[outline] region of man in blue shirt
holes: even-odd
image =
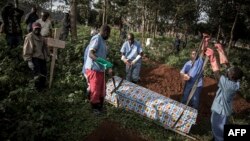
[[[232,113],[232,104],[233,98],[238,90],[240,89],[240,85],[239,81],[242,77],[243,76],[243,72],[237,67],[232,67],[228,69],[226,76],[220,74],[218,69],[213,69],[213,66],[212,68],[214,73],[217,80],[219,81],[218,86],[219,88],[216,93],[211,109],[212,112],[211,117],[211,124],[213,136],[215,140],[216,141],[222,141],[224,140],[223,136],[224,130],[224,125],[227,124],[229,117]],[[210,62],[213,58],[215,58],[213,54],[213,50],[212,50],[208,48],[206,52],[206,55],[210,58]]]
[[[103,106],[104,98],[106,94],[105,85],[106,87],[105,80],[105,67],[101,65],[98,63],[98,59],[103,58],[101,59],[106,59],[107,54],[108,52],[107,47],[105,41],[109,38],[111,29],[108,25],[103,25],[100,30],[100,33],[92,37],[92,38],[88,46],[86,62],[85,61],[85,66],[87,78],[90,85],[90,103],[94,113],[99,114],[102,110]],[[111,76],[112,74],[112,70],[111,67],[108,71]]]
[[[187,61],[180,72],[181,75],[186,82],[185,87],[183,93],[183,97],[181,102],[185,104],[188,100],[189,95],[196,80],[198,79],[199,82],[198,83],[197,88],[193,96],[190,101],[191,107],[198,109],[199,105],[200,94],[203,86],[203,75],[198,75],[201,73],[204,61],[203,60],[202,56],[203,52],[197,59],[196,55],[198,53],[195,50],[191,51],[191,60]]]
[[[126,80],[130,81],[134,83],[137,83],[140,77],[139,77],[141,66],[142,60],[141,58],[143,54],[142,49],[140,43],[134,40],[134,35],[131,33],[129,33],[128,36],[128,40],[123,44],[121,49],[120,51],[122,55],[121,59],[126,65]]]

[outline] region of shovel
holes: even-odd
[[[112,82],[113,81],[114,88],[111,92],[111,95],[118,90],[122,83],[124,79],[122,78],[117,87],[115,84],[115,80],[113,76],[112,78]],[[117,107],[119,107],[119,97],[117,93],[116,97],[117,103]]]

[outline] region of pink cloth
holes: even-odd
[[[219,68],[215,55],[214,57],[214,52],[211,48],[207,48],[205,53],[207,57],[209,57],[210,62],[211,66],[211,67],[213,71],[214,72],[219,70]]]
[[[105,97],[106,93],[106,88],[105,84],[106,85],[104,81],[105,81],[104,77],[104,72],[100,72],[87,69],[86,72],[88,81],[90,85],[90,101],[92,104],[96,104],[101,102],[101,99]]]
[[[228,60],[226,56],[223,48],[221,44],[220,43],[216,43],[214,46],[217,50],[219,54],[220,65],[221,64],[228,64]]]

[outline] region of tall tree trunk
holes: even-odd
[[[145,32],[146,16],[146,6],[145,1],[143,1],[143,5],[142,16],[142,46],[144,46]]]
[[[230,49],[232,45],[233,37],[233,35],[236,23],[237,23],[239,12],[239,11],[238,9],[235,17],[234,22],[231,29],[231,34],[230,32],[231,36],[230,34],[230,40],[228,45],[227,54],[229,56]]]
[[[76,20],[77,22],[76,16],[77,18],[76,14],[77,16],[76,10],[77,12],[76,8],[77,2],[76,0],[71,0],[70,5],[70,9],[71,23],[71,39],[72,41],[76,41],[77,39],[77,33]]]
[[[18,8],[18,4],[19,4],[18,0],[14,0],[15,7]]]
[[[221,24],[219,24],[217,35],[216,40],[218,41],[220,37],[221,31]]]
[[[175,30],[177,23],[176,24],[177,16],[177,12],[176,12],[173,20],[172,27],[171,31],[172,37],[175,37],[175,33],[176,31]]]
[[[157,30],[158,16],[159,10],[156,10],[155,15],[154,25],[153,38],[155,38]]]
[[[105,24],[107,24],[107,0],[103,0],[103,17],[102,22],[103,26]]]

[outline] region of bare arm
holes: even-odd
[[[97,56],[95,54],[96,51],[93,49],[94,50],[90,50],[89,55],[90,58],[95,61],[97,58]]]

